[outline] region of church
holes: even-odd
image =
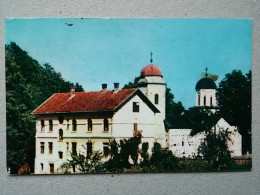
[[[205,135],[201,134],[191,137],[190,134],[194,124],[192,117],[192,110],[185,111],[180,115],[172,115],[166,116],[165,104],[166,92],[166,83],[164,79],[160,68],[153,64],[151,59],[151,64],[144,67],[141,71],[137,87],[132,89],[120,89],[119,83],[114,83],[114,88],[109,90],[107,84],[102,84],[101,91],[81,92],[77,92],[73,89],[68,93],[55,93],[31,113],[37,116],[36,127],[36,141],[35,174],[48,174],[58,173],[62,164],[70,158],[71,153],[86,153],[86,155],[98,150],[103,152],[103,156],[107,156],[109,141],[113,139],[117,141],[124,139],[128,139],[140,133],[142,136],[142,142],[149,142],[149,151],[150,155],[154,142],[160,143],[162,148],[171,150],[175,156],[194,158],[198,153],[198,147],[200,143],[204,139]],[[206,78],[199,80],[196,86],[196,107],[208,108],[214,111],[217,104],[216,99],[216,85],[214,81],[208,78],[206,73]],[[241,155],[241,136],[238,132],[236,127],[220,116],[212,128],[219,131],[223,128],[228,128],[231,133],[231,140],[228,145],[232,157]],[[73,170],[77,174],[77,169]]]

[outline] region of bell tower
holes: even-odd
[[[161,72],[160,68],[153,64],[152,65],[153,60],[152,57],[153,53],[151,52],[150,56],[151,54],[150,64],[146,66],[142,69],[140,74],[140,78],[137,85],[138,87],[143,93],[156,107],[156,108],[161,112],[156,114],[155,119],[155,135],[158,139],[156,140],[162,145],[160,146],[165,147],[165,132],[164,123],[166,111],[165,107],[166,101],[166,95],[165,97],[166,89],[166,84]]]
[[[210,78],[208,78],[208,74],[207,72],[208,68],[206,66],[206,71],[205,78],[200,79],[197,83],[195,88],[196,90],[196,107],[216,107],[217,104],[216,99],[216,85],[214,81]]]

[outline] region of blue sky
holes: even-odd
[[[153,63],[161,69],[167,85],[171,90],[175,97],[175,101],[181,101],[186,109],[195,105],[195,86],[207,66],[210,74],[218,75],[217,85],[224,77],[234,69],[241,70],[244,74],[251,70],[251,62],[252,22],[248,19],[136,19],[98,19],[86,18],[82,19],[78,18],[7,18],[5,21],[5,43],[8,44],[12,41],[18,45],[41,64],[48,63],[67,80],[73,82],[77,82],[82,85],[85,91],[92,91],[101,90],[101,83],[107,83],[109,89],[113,89],[113,82],[119,82],[121,87],[139,75],[142,68],[150,63],[150,52],[153,52]],[[74,25],[69,26],[65,23]]]

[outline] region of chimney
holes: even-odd
[[[72,97],[75,93],[75,88],[73,86],[70,90],[70,97]]]
[[[104,94],[107,90],[107,84],[102,84],[102,91]]]
[[[114,93],[117,93],[119,90],[119,83],[114,83]]]

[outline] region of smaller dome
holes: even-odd
[[[203,78],[201,79],[197,82],[195,89],[197,90],[197,91],[201,89],[215,89],[217,88],[215,83],[212,79],[208,78]]]
[[[162,76],[161,70],[155,65],[154,64],[150,64],[146,66],[141,70],[141,76]]]

